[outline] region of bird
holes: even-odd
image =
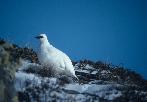
[[[65,72],[66,74],[71,76],[77,79],[78,80],[79,80],[75,73],[74,66],[73,66],[71,61],[69,57],[63,52],[60,50],[56,48],[52,45],[50,44],[46,35],[47,34],[39,34],[41,35],[34,37],[40,40],[40,51],[38,57],[39,55],[39,60],[41,64],[49,66],[51,66],[57,70],[55,71],[61,72]]]

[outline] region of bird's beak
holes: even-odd
[[[36,36],[35,38],[39,39],[44,37],[40,36]]]

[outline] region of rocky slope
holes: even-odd
[[[3,90],[9,88],[8,92],[1,91],[0,96],[0,100],[6,100],[10,102],[9,100],[17,101],[17,99],[21,102],[46,102],[55,101],[72,102],[76,101],[81,102],[91,102],[95,101],[106,102],[147,102],[147,80],[144,80],[140,75],[135,72],[119,66],[117,66],[99,61],[95,62],[87,60],[83,60],[76,62],[72,62],[75,67],[77,77],[78,76],[79,80],[78,82],[72,78],[65,75],[55,73],[54,71],[49,68],[45,66],[40,65],[36,53],[31,49],[25,48],[21,48],[16,45],[7,43],[1,39],[0,46],[0,73],[7,73],[5,74],[0,74],[0,89]],[[10,82],[6,77],[13,76]],[[8,70],[3,70],[7,67]],[[5,96],[7,98],[1,98]],[[16,94],[18,97],[16,99]],[[11,70],[13,73],[12,75]]]

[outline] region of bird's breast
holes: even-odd
[[[57,66],[59,62],[60,57],[53,52],[51,51],[42,50],[40,56],[40,62],[44,64],[49,64],[56,65]]]

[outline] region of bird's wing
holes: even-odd
[[[74,68],[70,59],[64,52],[62,58],[63,58],[66,70],[67,70],[74,74]]]
[[[49,52],[51,57],[54,58],[55,61],[60,69],[65,70],[65,64],[62,56],[62,52],[54,47],[50,48],[52,49],[48,49],[48,53]]]
[[[65,53],[61,51],[54,47],[53,47],[50,52],[52,57],[54,57],[56,60],[56,64],[57,62],[59,66],[58,67],[62,70],[64,70],[70,72],[69,75],[71,72],[72,75],[78,79],[76,75],[75,74],[74,68],[70,59]]]
[[[62,57],[61,56],[58,62],[60,66],[59,67],[64,70],[65,70],[66,66],[65,68],[65,64],[64,61]]]

